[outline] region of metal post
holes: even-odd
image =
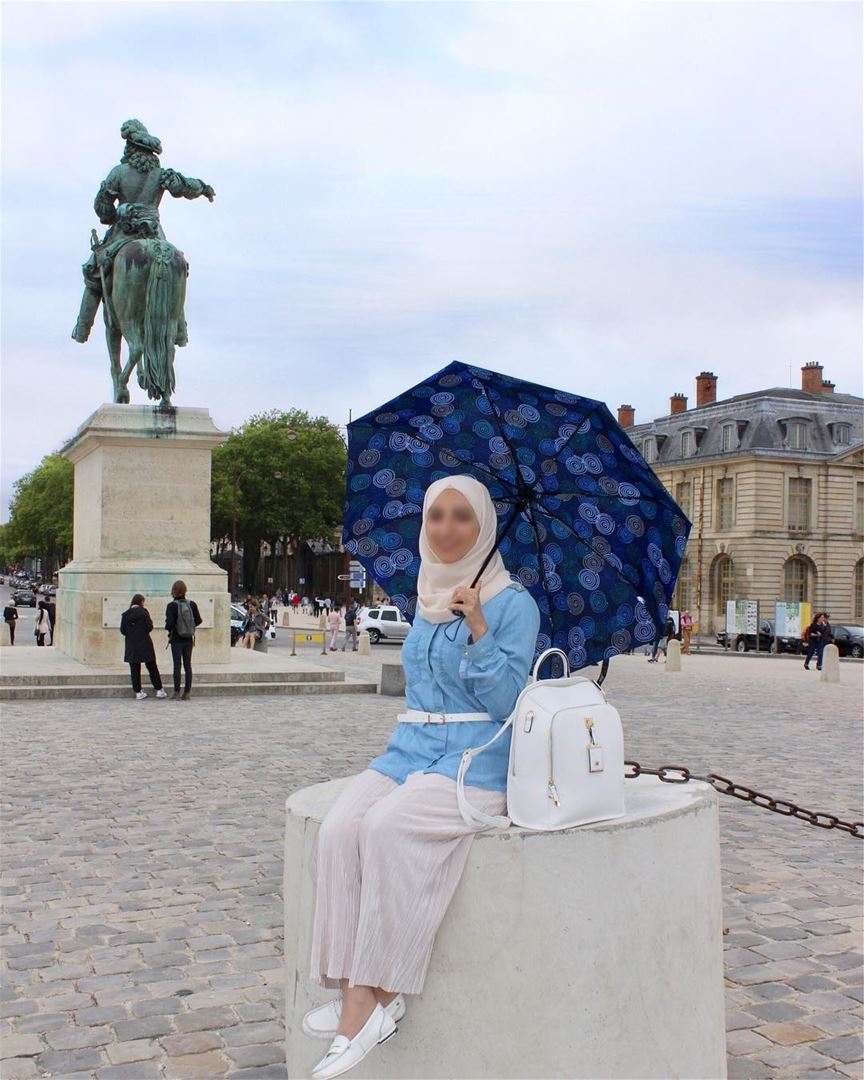
[[[232,486],[232,547],[231,562],[230,585],[231,599],[233,600],[236,594],[237,584],[237,537],[236,533],[237,519],[237,466],[236,460],[232,462],[233,467]]]

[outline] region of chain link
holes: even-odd
[[[734,797],[784,816],[795,817],[819,828],[842,830],[859,839],[864,839],[864,821],[845,822],[833,814],[809,810],[789,801],[775,798],[715,773],[704,775],[693,774],[686,766],[667,765],[654,769],[647,768],[634,761],[625,761],[625,779],[635,778],[643,774],[655,775],[662,781],[668,783],[685,783],[691,780],[705,781],[720,793]]]

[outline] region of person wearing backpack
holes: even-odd
[[[345,637],[341,651],[346,651],[346,647],[350,634],[353,646],[352,651],[357,651],[358,647],[357,624],[357,613],[358,609],[356,600],[352,599],[345,613]]]
[[[167,697],[156,661],[154,646],[150,635],[153,629],[152,619],[145,606],[145,597],[141,594],[137,594],[132,597],[129,609],[121,615],[120,632],[125,637],[124,660],[129,665],[132,688],[137,701],[145,700],[148,695],[142,690],[141,675],[141,664],[145,665],[157,698],[163,699]]]
[[[195,629],[203,621],[196,603],[187,599],[186,592],[186,584],[181,580],[176,580],[172,586],[171,594],[173,598],[168,604],[166,610],[165,628],[168,632],[173,661],[173,671],[174,699],[188,700],[191,694],[192,678],[191,656],[194,645]],[[185,679],[182,695],[180,689],[180,672],[182,662]]]

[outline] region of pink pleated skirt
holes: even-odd
[[[310,975],[315,983],[334,989],[346,978],[349,986],[362,985],[380,988],[388,992],[419,993],[423,988],[435,937],[463,871],[476,828],[463,822],[457,802],[455,781],[437,773],[412,772],[403,784],[367,768],[345,786],[322,821],[310,865],[316,892]],[[506,813],[506,793],[465,785],[469,803],[490,815]]]

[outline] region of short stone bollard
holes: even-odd
[[[824,647],[822,661],[822,669],[820,675],[820,681],[830,683],[840,683],[839,650],[835,644],[829,644]]]
[[[319,619],[318,623],[319,629],[327,629],[327,612],[323,609],[319,614]]]
[[[667,644],[665,671],[669,672],[681,672],[681,643],[675,638],[670,638]]]
[[[380,694],[387,696],[404,696],[406,684],[404,667],[401,663],[385,662],[381,666]]]
[[[470,848],[465,869],[437,936],[422,994],[406,996],[407,1010],[396,1035],[351,1072],[360,1078],[543,1078],[727,1077],[726,1062],[718,795],[703,781],[671,786],[645,774],[625,783],[625,817],[547,834],[516,827],[478,832]],[[320,822],[347,780],[334,780],[297,791],[288,798],[284,869],[286,995],[286,1060],[288,1076],[308,1076],[328,1044],[302,1034],[302,1018],[309,1009],[337,995],[309,978],[315,891],[313,860]],[[407,919],[413,898],[404,896]]]
[[[358,655],[371,655],[371,644],[369,635],[367,631],[363,630],[358,634]]]

